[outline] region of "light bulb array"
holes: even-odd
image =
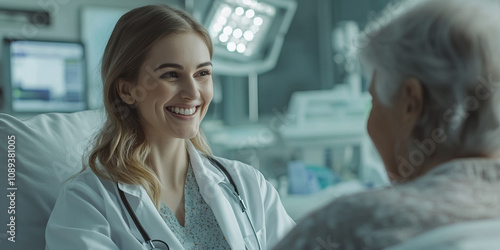
[[[228,0],[224,1],[220,1],[210,24],[209,25],[209,31],[216,46],[225,47],[227,51],[243,54],[246,56],[251,56],[257,51],[266,31],[276,12],[273,6],[253,0]]]

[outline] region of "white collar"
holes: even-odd
[[[200,178],[204,178],[211,182],[218,183],[222,182],[225,178],[222,172],[215,166],[211,163],[207,156],[201,154],[194,146],[190,140],[187,140],[187,147],[192,167],[198,182],[200,181]]]
[[[224,181],[225,177],[223,173],[215,166],[211,163],[209,159],[198,151],[190,140],[186,140],[186,144],[192,168],[195,175],[196,179],[200,186],[210,183],[219,183]],[[118,182],[118,187],[126,193],[141,198],[147,194],[143,188],[139,185],[135,185]]]

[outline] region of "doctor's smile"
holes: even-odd
[[[169,106],[169,107],[166,108],[168,111],[173,113],[182,115],[186,116],[190,116],[194,114],[197,109],[198,105],[197,107],[187,108],[182,108]]]

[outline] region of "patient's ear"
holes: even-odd
[[[408,78],[404,80],[402,87],[403,92],[402,95],[402,105],[401,105],[403,116],[403,123],[412,129],[418,119],[421,115],[424,106],[423,99],[423,87],[420,81],[414,78]]]
[[[127,81],[123,80],[119,80],[117,86],[116,84],[116,89],[119,95],[122,100],[123,101],[128,104],[134,104],[136,101],[134,97],[132,96],[131,91],[133,89],[134,85],[131,83]]]

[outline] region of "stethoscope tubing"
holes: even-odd
[[[248,209],[243,199],[242,199],[235,183],[228,171],[218,161],[211,157],[208,157],[208,160],[215,166],[225,175],[228,180],[231,187],[229,187],[226,183],[222,183],[231,190],[229,191],[236,197],[237,201],[242,209],[242,211],[246,216],[250,224],[255,236],[260,250],[262,250],[261,244],[254,226],[250,217],[248,213]],[[138,229],[146,244],[148,244],[153,250],[154,248],[153,241],[140,222],[137,217],[135,213],[132,209],[128,201],[125,196],[124,192],[119,188],[117,182],[117,186],[120,196],[120,198],[125,206],[134,223]],[[167,246],[167,249],[170,249],[168,244],[163,241],[159,240]]]
[[[120,197],[126,208],[134,223],[138,229],[141,235],[145,241],[145,243],[151,247],[151,249],[154,249],[155,247],[153,244],[151,237],[149,235],[143,227],[141,223],[139,221],[135,213],[131,208],[130,204],[126,198],[124,192],[119,188],[117,183],[117,186],[119,191]],[[168,244],[166,242],[159,240],[160,241],[164,243],[168,250],[170,249]]]

